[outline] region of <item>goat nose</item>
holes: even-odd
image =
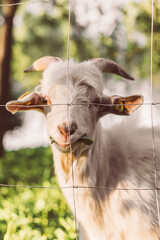
[[[64,136],[68,136],[73,134],[76,130],[77,128],[77,124],[74,122],[71,123],[71,124],[67,122],[65,122],[63,123],[59,125],[58,124],[58,129],[60,133]]]

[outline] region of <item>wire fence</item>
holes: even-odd
[[[45,107],[43,108],[50,106],[48,107],[59,106],[70,106],[68,107],[73,106],[93,106],[91,105],[96,106],[121,106],[122,104],[118,103],[112,104],[96,103],[84,103],[86,104],[82,103],[61,103],[57,104],[53,104],[41,105],[42,104],[36,105],[37,104],[33,105],[25,105],[21,104],[20,106],[26,108],[30,108],[32,106],[33,108],[40,107]],[[134,103],[136,104],[130,103],[132,104],[126,103],[128,104],[123,103],[123,105],[124,106],[140,106],[144,105],[142,106],[160,105],[160,102],[144,102],[143,104],[139,103]],[[14,107],[14,106],[16,107],[19,105],[17,104],[9,104],[9,106]],[[1,103],[0,107],[5,107],[8,105],[2,104]]]
[[[74,214],[75,224],[76,240],[78,239],[78,228],[77,219],[76,206],[75,189],[90,189],[105,190],[112,191],[110,190],[119,191],[148,191],[150,190],[155,191],[156,197],[157,211],[159,227],[160,227],[160,218],[159,207],[158,194],[158,190],[160,190],[160,187],[158,187],[157,170],[157,160],[155,144],[155,138],[153,112],[153,106],[158,105],[160,105],[160,101],[153,102],[153,77],[152,68],[153,62],[152,64],[153,52],[153,29],[154,7],[154,0],[152,0],[152,8],[151,31],[151,102],[144,102],[143,105],[146,106],[151,106],[151,123],[152,145],[153,157],[155,165],[154,173],[155,185],[154,187],[150,187],[128,188],[119,188],[117,187],[115,188],[103,186],[85,186],[75,185],[74,176],[74,168],[72,167],[72,185],[68,186],[52,187],[39,186],[21,185],[12,185],[0,183],[0,187],[9,187],[32,188],[55,189],[73,189]],[[69,108],[72,106],[81,106],[85,105],[90,106],[121,106],[121,104],[117,103],[113,104],[95,103],[75,103],[69,102],[69,98],[70,70],[70,61],[69,63],[70,57],[70,21],[72,6],[72,0],[69,0],[69,9],[68,30],[67,53],[67,103],[53,104],[49,104],[50,107],[59,106],[66,106],[67,108],[67,114],[68,122],[70,119],[70,112]],[[15,5],[32,4],[50,2],[50,0],[44,0],[42,1],[22,1],[18,3],[4,4],[0,4],[0,7],[11,6]],[[70,140],[70,149],[71,159],[72,165],[73,167],[72,150],[72,145]],[[32,106],[32,108],[41,107],[48,107],[48,104],[47,106],[43,104],[41,105],[32,105]],[[134,105],[141,106],[142,104],[128,104],[123,103],[124,106]],[[28,108],[30,108],[31,106],[29,105],[22,104],[21,107]],[[17,107],[17,105],[13,103],[12,105],[11,102],[9,106],[13,107]],[[6,105],[4,104],[0,104],[0,107],[6,107]],[[69,130],[69,140],[70,138],[70,128]]]
[[[2,184],[1,182],[0,187],[10,187],[27,188],[34,188],[51,189],[97,189],[101,190],[105,189],[107,190],[124,191],[139,191],[160,190],[160,187],[147,187],[133,188],[129,188],[123,187],[125,188],[120,187],[122,188],[116,187],[117,188],[112,187],[98,186],[90,186],[74,185],[68,186],[54,187],[38,186],[29,185],[7,184]]]
[[[29,1],[25,1],[17,2],[18,3],[14,2],[16,3],[1,4],[0,3],[0,7],[4,7],[7,6],[5,7],[12,6],[24,5],[29,4],[37,4],[41,3],[45,2],[43,3],[48,2],[52,2],[49,0],[42,0],[44,1],[36,0],[38,1],[35,0],[31,1],[33,0]]]

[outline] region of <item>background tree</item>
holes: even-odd
[[[11,63],[12,43],[12,39],[13,19],[17,6],[13,5],[15,6],[5,6],[0,9],[1,11],[1,15],[3,16],[4,22],[0,29],[0,104],[4,104],[9,100],[10,90],[10,67]],[[0,156],[1,156],[3,152],[3,148],[2,143],[3,135],[5,132],[9,127],[8,113],[6,112],[5,108],[1,107],[0,110]],[[1,2],[3,3],[1,4],[9,4],[19,2],[19,0],[14,1],[12,0],[6,0]]]

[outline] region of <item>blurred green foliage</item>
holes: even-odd
[[[115,20],[115,26],[112,33],[108,36],[101,32],[100,31],[96,38],[92,38],[88,33],[88,25],[82,27],[76,18],[76,14],[73,10],[71,14],[70,47],[70,57],[75,59],[81,61],[94,57],[106,57],[116,61],[134,75],[137,80],[150,79],[150,72],[151,30],[151,18],[152,14],[151,9],[151,0],[146,0],[139,2],[132,1],[118,9],[122,14],[121,18]],[[14,39],[12,65],[12,76],[15,81],[11,81],[16,85],[12,89],[12,95],[16,96],[20,94],[24,91],[32,90],[38,84],[41,77],[41,73],[24,74],[23,70],[27,68],[33,61],[40,57],[47,55],[58,56],[66,60],[67,56],[68,22],[68,2],[65,0],[55,0],[49,10],[45,10],[45,3],[41,2],[42,9],[36,12],[30,10],[24,5],[18,7],[17,16],[17,24],[14,28]],[[160,4],[159,0],[154,0],[154,26],[153,55],[153,81],[156,82],[159,80],[160,68],[160,46],[159,42],[160,36]],[[32,4],[33,8],[37,9],[37,4]],[[103,16],[103,11],[101,11],[101,16]]]
[[[0,240],[52,240],[56,239],[61,240],[68,240],[75,239],[75,234],[73,217],[68,207],[60,190],[58,189],[20,187],[0,187]],[[6,152],[3,158],[0,158],[0,183],[9,184],[14,184],[31,186],[58,187],[54,174],[53,162],[50,148],[38,148],[36,149],[23,149],[16,151]]]
[[[126,29],[127,46],[125,50],[125,58],[129,65],[131,65],[132,71],[136,71],[135,72],[139,80],[147,79],[150,80],[151,64],[151,32],[152,10],[152,0],[144,0],[139,3],[137,2],[132,2],[128,4],[125,10],[123,10],[124,16],[124,22]],[[160,46],[159,42],[160,36],[160,0],[155,0],[154,3],[153,17],[154,15],[153,24],[153,77],[153,81],[156,86],[156,88],[160,86],[159,84],[160,66]]]
[[[20,24],[17,24],[14,28],[13,56],[12,61],[12,76],[15,81],[11,81],[16,85],[12,89],[12,95],[16,96],[20,94],[24,91],[33,90],[34,87],[38,85],[41,78],[41,73],[24,74],[23,70],[27,68],[31,63],[40,57],[47,55],[57,56],[63,59],[67,58],[68,23],[68,2],[65,0],[58,0],[53,3],[52,8],[48,11],[42,10],[35,14],[32,12],[26,10],[26,6],[19,6],[17,14]],[[82,61],[94,57],[107,57],[117,61],[119,49],[118,51],[117,38],[117,27],[113,32],[111,36],[105,36],[104,34],[100,33],[96,40],[91,38],[87,33],[87,29],[79,24],[76,19],[76,15],[72,10],[71,14],[70,37],[70,58],[73,58],[78,61]]]

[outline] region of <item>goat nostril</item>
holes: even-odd
[[[72,122],[70,126],[70,135],[71,135],[75,132],[77,128],[77,124],[74,122]]]
[[[67,134],[68,136],[67,132],[68,134],[68,130],[65,126],[61,125],[58,125],[58,129],[61,134],[66,136]]]
[[[77,124],[74,122],[72,122],[69,126],[69,123],[64,122],[63,124],[59,125],[58,124],[58,129],[60,133],[64,136],[68,136],[73,134],[76,130],[77,128]]]

